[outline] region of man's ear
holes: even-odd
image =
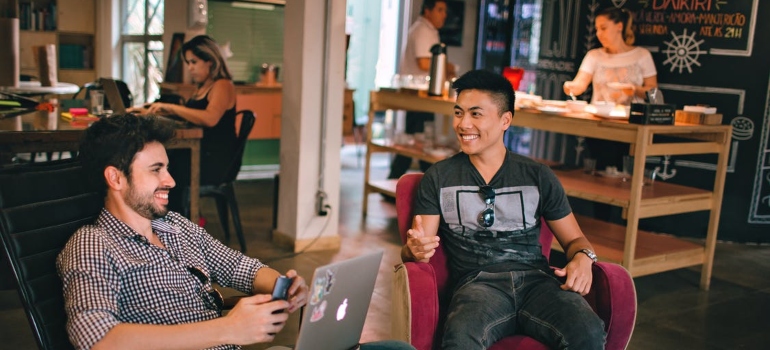
[[[503,130],[507,130],[510,126],[512,122],[513,115],[513,111],[507,111],[502,114],[501,119],[502,124],[503,122]]]
[[[113,166],[107,166],[104,170],[104,175],[105,179],[108,189],[119,190],[127,183],[127,179],[121,170]]]

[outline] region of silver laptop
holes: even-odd
[[[378,252],[323,266],[317,268],[310,283],[310,297],[303,313],[295,350],[315,350],[319,349],[336,350],[343,350],[354,349],[358,347],[362,331],[371,299],[383,254],[383,250]]]
[[[113,115],[118,115],[126,113],[126,106],[125,106],[118,87],[114,79],[106,78],[100,78],[100,83],[104,91],[107,100],[109,104],[112,111]]]

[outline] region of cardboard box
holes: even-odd
[[[676,108],[676,106],[672,104],[650,104],[646,103],[640,104],[636,103],[632,103],[630,108],[629,123],[641,124],[668,125],[674,125],[674,115]]]
[[[723,115],[718,113],[714,114],[706,114],[697,112],[693,112],[681,110],[677,110],[675,114],[675,119],[677,123],[703,124],[706,125],[721,125],[722,121]]]

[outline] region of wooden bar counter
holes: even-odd
[[[587,113],[552,114],[528,109],[515,111],[512,125],[553,132],[623,142],[631,145],[635,169],[643,169],[646,156],[698,154],[717,154],[718,158],[714,183],[711,191],[658,181],[651,185],[645,185],[642,171],[636,172],[629,181],[586,174],[579,170],[554,170],[569,196],[604,203],[623,208],[627,219],[625,227],[586,217],[578,217],[581,228],[593,245],[600,259],[621,264],[635,277],[691,266],[702,265],[700,285],[705,291],[709,288],[731,136],[731,126],[686,124],[666,125],[646,125],[630,124],[625,120],[599,118]],[[442,158],[424,152],[420,143],[412,146],[394,144],[387,140],[372,140],[372,125],[375,112],[389,110],[408,110],[442,114],[451,121],[455,100],[388,91],[373,91],[371,95],[370,116],[367,130],[368,138],[365,171],[363,215],[366,216],[368,195],[374,192],[394,195],[396,180],[374,180],[370,178],[370,165],[371,155],[378,152],[395,153],[435,163]],[[695,211],[709,211],[710,217],[704,245],[674,237],[638,230],[640,219]],[[661,135],[677,137],[678,141],[662,141]],[[563,250],[555,241],[552,249]]]

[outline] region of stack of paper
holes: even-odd
[[[696,105],[698,106],[684,106],[684,111],[687,112],[692,112],[706,114],[716,114],[717,112],[717,108],[715,107]]]

